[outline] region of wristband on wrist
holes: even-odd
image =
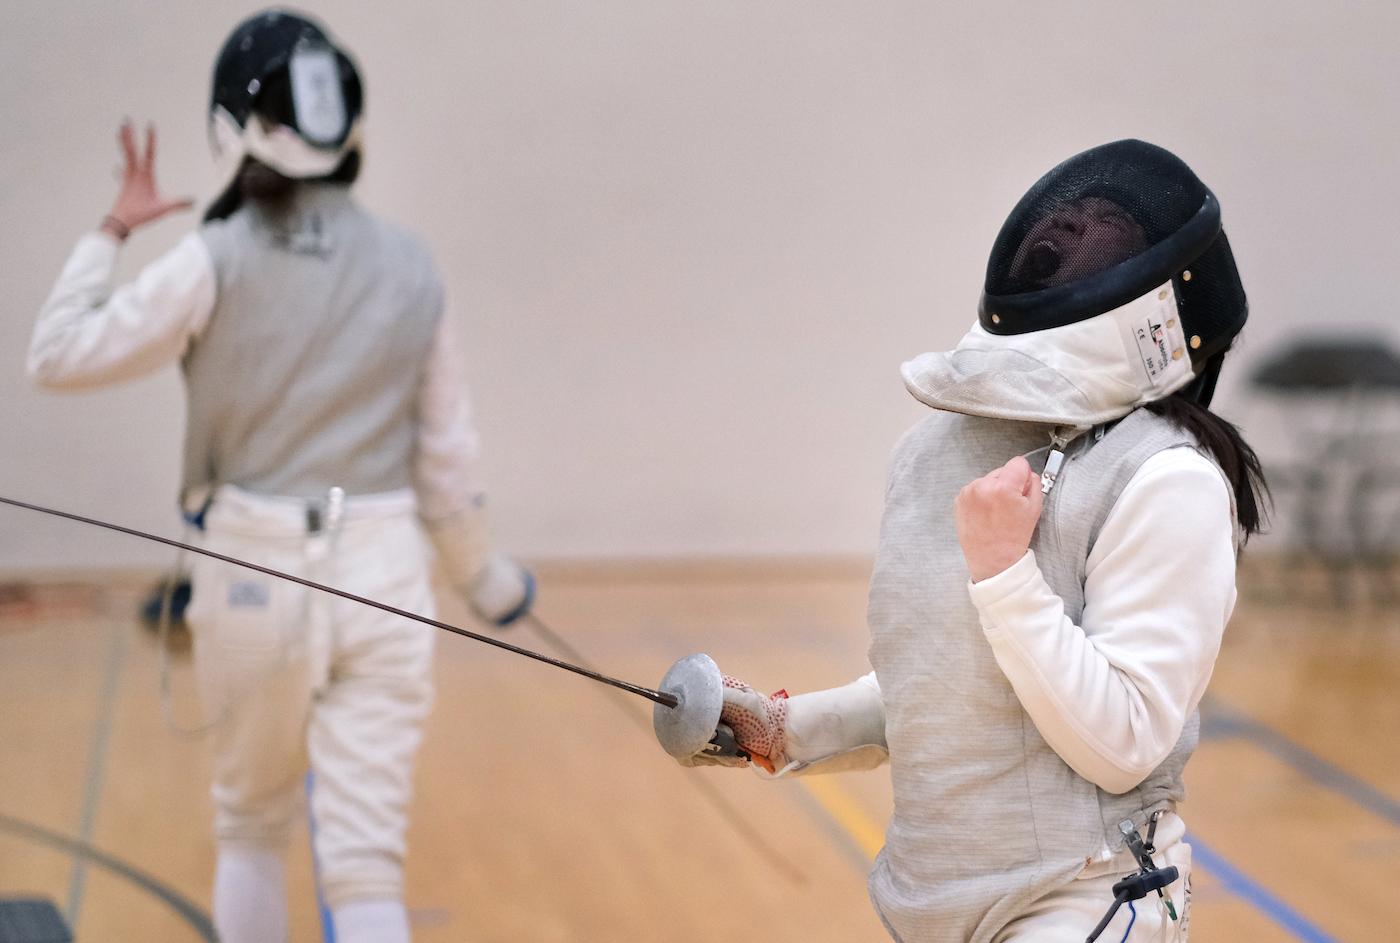
[[[124,241],[131,235],[131,228],[115,216],[109,214],[105,216],[99,228],[108,232],[120,241]]]

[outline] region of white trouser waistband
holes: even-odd
[[[215,493],[205,516],[205,523],[223,532],[262,538],[295,537],[305,536],[317,529],[309,526],[309,511],[314,510],[324,518],[328,499],[312,499],[254,494],[231,485],[221,485]],[[416,498],[412,489],[400,489],[395,491],[365,495],[346,496],[343,500],[340,527],[416,515]]]

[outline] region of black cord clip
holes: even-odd
[[[1146,896],[1149,892],[1161,889],[1175,882],[1179,876],[1179,871],[1174,865],[1164,868],[1130,875],[1113,885],[1114,898],[1122,896],[1124,900],[1137,900]]]
[[[1155,830],[1159,813],[1154,813],[1149,828],[1149,843],[1145,844],[1130,819],[1124,821],[1118,825],[1126,843],[1139,865],[1140,871],[1122,879],[1113,885],[1114,901],[1106,914],[1086,939],[1086,943],[1093,943],[1107,926],[1123,903],[1141,899],[1154,890],[1161,896],[1163,888],[1175,882],[1179,877],[1179,870],[1174,866],[1158,869],[1150,856],[1155,849],[1150,843],[1155,836]],[[1172,918],[1176,919],[1175,908],[1168,902]]]

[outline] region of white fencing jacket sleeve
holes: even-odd
[[[189,233],[171,250],[145,267],[134,281],[113,290],[112,283],[120,242],[100,231],[81,237],[38,316],[27,358],[28,374],[40,388],[57,391],[80,391],[136,379],[176,362],[208,324],[216,299],[216,278],[212,259],[199,233]],[[438,522],[470,516],[482,505],[478,438],[474,429],[458,359],[450,309],[443,311],[418,396],[418,419],[413,477],[421,515],[430,528]]]
[[[81,237],[38,316],[27,359],[28,374],[44,390],[81,391],[138,378],[176,361],[207,324],[215,302],[215,278],[212,260],[202,239],[195,232],[186,236],[171,250],[145,267],[135,281],[112,291],[112,277],[121,243],[100,231]]]
[[[1236,597],[1232,494],[1220,471],[1194,448],[1180,447],[1158,453],[1141,465],[1115,503],[1087,560],[1084,608],[1079,626],[1066,617],[1061,599],[1049,589],[1031,551],[1006,571],[968,586],[986,637],[1001,668],[1044,739],[1076,772],[1112,794],[1134,788],[1167,756],[1206,689]]]
[[[888,760],[888,748],[885,736],[885,719],[882,695],[875,673],[871,673],[843,687],[797,695],[788,699],[785,731],[784,764],[776,774],[802,775],[873,769]]]

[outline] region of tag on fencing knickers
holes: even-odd
[[[228,605],[232,608],[267,608],[269,604],[271,591],[270,586],[264,583],[249,581],[240,581],[229,584],[228,593]]]
[[[302,46],[293,52],[289,65],[294,111],[299,133],[310,143],[317,146],[334,146],[344,136],[346,125],[346,110],[336,56],[330,48]]]

